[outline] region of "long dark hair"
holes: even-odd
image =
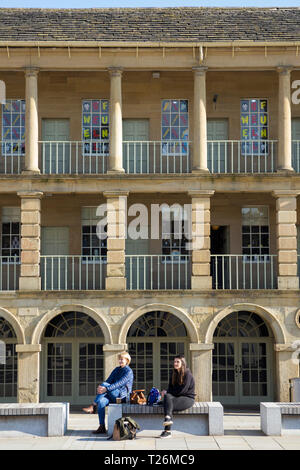
[[[172,385],[177,385],[175,384],[181,385],[184,383],[184,379],[187,367],[186,361],[184,356],[182,355],[178,355],[174,357],[174,361],[175,359],[179,359],[181,362],[181,368],[178,370],[173,368],[172,379]]]

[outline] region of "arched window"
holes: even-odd
[[[94,319],[87,315],[83,313],[74,311],[75,312],[66,312],[58,315],[51,320],[48,324],[45,331],[45,337],[74,337],[72,338],[81,337],[103,337],[102,331],[100,327]]]
[[[225,317],[218,325],[214,333],[214,337],[269,337],[270,335],[269,330],[265,322],[259,315],[245,311],[241,311],[237,312],[234,312]]]
[[[128,333],[128,337],[183,337],[187,336],[187,332],[185,326],[180,319],[179,319],[174,315],[167,312],[153,311],[155,312],[150,312],[137,319],[130,328]]]
[[[43,362],[46,373],[46,382],[43,383],[42,397],[46,400],[68,400],[73,404],[83,404],[93,399],[96,393],[97,385],[103,381],[104,363],[103,347],[104,341],[104,336],[101,328],[97,322],[91,317],[86,314],[75,311],[68,311],[55,316],[46,326],[44,334],[45,348],[44,347],[45,354]]]
[[[167,388],[173,363],[174,356],[178,354],[188,355],[188,337],[186,328],[182,321],[172,313],[160,311],[153,311],[145,314],[137,319],[129,329],[127,337],[129,352],[132,358],[131,366],[134,372],[134,387],[144,389],[148,392],[153,386],[160,388]]]

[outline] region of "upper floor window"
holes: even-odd
[[[261,255],[269,255],[269,223],[268,206],[260,206],[258,207],[242,207],[242,252],[245,256],[245,259],[251,261],[264,260],[266,256],[260,258]]]
[[[13,99],[8,99],[4,105],[2,105],[2,155],[7,156],[21,155],[25,154],[25,100],[19,99],[11,100]]]
[[[189,251],[187,250],[187,246],[188,240],[186,236],[186,232],[189,228],[188,221],[188,213],[184,210],[176,210],[174,209],[170,211],[162,209],[162,217],[165,221],[165,223],[162,223],[162,255],[168,255],[164,261],[170,261],[171,259],[174,261],[183,261],[187,260],[182,255],[189,255]]]
[[[19,262],[20,258],[20,208],[16,207],[2,207],[2,222],[1,251],[1,255],[4,261],[8,262],[12,262],[16,261]]]
[[[268,99],[242,99],[241,102],[240,116],[241,120],[241,125],[242,155],[249,155],[260,156],[268,154],[268,127],[269,123],[268,118]]]
[[[83,155],[93,155],[97,156],[102,155],[108,155],[109,151],[109,101],[106,99],[88,99],[82,101],[82,127],[83,149]]]
[[[161,109],[162,120],[161,123],[162,149],[162,155],[187,155],[188,151],[189,129],[188,100],[184,99],[168,99],[162,100]]]
[[[87,257],[87,260],[94,259],[91,257],[106,257],[107,253],[107,239],[101,239],[97,234],[97,225],[99,221],[99,218],[96,214],[97,207],[82,207],[82,255]]]

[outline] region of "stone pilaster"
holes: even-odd
[[[118,354],[122,352],[127,350],[127,344],[105,344],[104,346],[103,344],[104,360],[104,380],[109,376],[113,369],[119,365],[118,360]]]
[[[25,168],[23,172],[31,174],[40,173],[38,158],[38,68],[29,68],[25,70],[25,83],[26,81],[25,90],[26,109],[25,120]]]
[[[208,172],[207,163],[207,124],[206,101],[206,75],[207,67],[200,66],[193,68],[194,74],[194,130],[193,151],[192,172]]]
[[[40,382],[39,377],[40,371],[40,357],[41,345],[25,344],[27,345],[16,345],[16,351],[18,354],[18,403],[39,403],[39,396]]]
[[[40,265],[40,229],[41,207],[41,198],[43,193],[37,192],[24,191],[17,194],[21,199],[21,269],[19,281],[19,290],[41,290]]]
[[[275,401],[286,402],[290,402],[290,384],[289,380],[299,376],[299,363],[298,354],[295,355],[295,350],[292,345],[286,344],[275,344],[274,347],[275,351],[276,365],[276,374],[277,378],[276,385],[277,386],[276,393]]]
[[[127,200],[128,192],[120,191],[108,191],[103,193],[107,200],[107,266],[106,289],[111,290],[126,290],[125,264],[125,244],[127,225],[126,227],[127,216]]]
[[[292,167],[291,152],[291,88],[290,77],[292,67],[277,67],[279,75],[278,105],[278,156],[277,171],[294,171]]]
[[[278,289],[299,289],[299,281],[297,273],[297,232],[296,228],[297,214],[297,197],[300,192],[292,191],[283,191],[277,190],[272,193],[275,198],[276,196],[276,225],[277,245],[278,267]]]
[[[110,110],[110,147],[109,152],[108,173],[124,173],[123,162],[123,141],[122,118],[122,68],[114,67],[109,68],[110,78],[110,100],[109,104]]]
[[[214,190],[195,190],[188,193],[191,197],[192,209],[192,238],[191,242],[192,252],[192,269],[191,290],[212,289],[212,279],[210,271],[210,200],[214,193]]]
[[[190,343],[191,368],[195,381],[195,385],[196,401],[212,401],[212,351],[214,348],[213,344]]]

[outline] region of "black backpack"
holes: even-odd
[[[108,439],[117,440],[115,441],[124,440],[131,440],[136,438],[136,433],[140,428],[140,427],[132,418],[128,417],[124,417],[116,420],[115,423],[112,436]]]

